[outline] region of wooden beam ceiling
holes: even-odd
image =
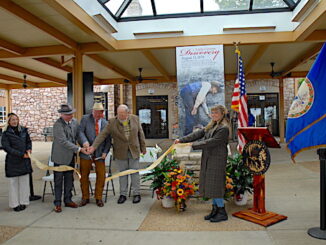
[[[162,66],[158,59],[154,56],[150,50],[143,50],[142,52],[143,54],[154,66],[163,76],[164,77],[168,80],[169,80],[169,75],[165,68]]]
[[[63,16],[92,37],[100,44],[108,50],[114,50],[117,44],[116,38],[112,37],[111,33],[106,32],[98,23],[79,6],[74,1],[60,0],[42,0],[45,2]]]
[[[14,54],[18,55],[22,54],[25,50],[25,49],[14,44],[2,39],[0,39],[0,48],[4,49],[5,50]]]
[[[22,78],[20,79],[16,77],[8,76],[9,75],[0,74],[0,79],[8,81],[17,83],[21,84],[25,83],[24,82]],[[31,86],[38,87],[38,83],[33,82],[26,80],[26,84],[29,86]]]
[[[249,61],[245,68],[245,76],[247,76],[250,72],[252,68],[259,60],[263,55],[269,46],[268,44],[263,44],[259,45],[256,51],[252,57]]]
[[[98,63],[113,71],[122,76],[130,80],[133,80],[134,78],[133,76],[124,70],[111,63],[111,62],[95,54],[88,54],[87,56],[91,58],[97,62]]]
[[[41,19],[32,14],[28,11],[13,2],[9,0],[1,0],[0,3],[0,7],[1,7],[9,12],[37,28],[48,34],[64,45],[75,50],[78,48],[78,44],[72,39],[63,33],[52,26],[48,24]]]
[[[53,45],[49,46],[45,46],[37,47],[25,48],[23,53],[19,54],[14,54],[11,52],[5,51],[1,51],[0,49],[0,59],[14,58],[23,57],[46,57],[56,55],[64,55],[73,54],[72,50],[62,45]]]
[[[9,63],[4,61],[0,61],[0,67],[2,67],[11,70],[26,74],[37,77],[45,79],[49,81],[50,82],[52,82],[60,84],[66,84],[66,81],[62,79],[48,75],[43,73],[26,68]]]
[[[319,3],[314,8],[311,12],[294,31],[294,37],[293,41],[302,41],[304,40],[318,28],[318,26],[324,22],[326,17],[326,1],[319,1]]]
[[[308,50],[302,56],[288,64],[284,70],[284,71],[282,74],[282,76],[286,76],[288,74],[293,70],[300,65],[305,63],[313,57],[317,55],[321,49],[323,45],[323,43],[318,43]]]

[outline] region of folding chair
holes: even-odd
[[[106,174],[106,178],[112,176],[111,166],[112,164],[112,154],[109,152],[106,157],[105,160],[105,166],[107,170]],[[105,187],[103,190],[103,195],[105,195],[105,202],[107,202],[107,197],[109,189],[109,185],[111,181],[113,195],[115,196],[115,190],[113,180],[111,180],[107,182]],[[93,172],[89,174],[89,186],[91,194],[92,196],[94,193],[93,188],[91,182],[95,182],[96,180],[96,172]]]
[[[49,170],[47,170],[46,173],[46,175],[42,177],[43,182],[44,180],[44,185],[42,198],[42,202],[44,202],[44,199],[45,195],[50,194],[52,194],[54,197],[54,190],[53,186],[54,180],[54,175],[53,171],[51,174]],[[51,191],[53,193],[46,193],[46,187],[48,181],[50,183]],[[48,166],[52,167],[54,166],[54,162],[51,161],[51,155],[48,160]],[[73,182],[73,187],[74,195],[76,195],[76,191]]]

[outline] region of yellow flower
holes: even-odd
[[[178,189],[177,192],[178,195],[180,196],[184,194],[184,190],[182,189]]]

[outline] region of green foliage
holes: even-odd
[[[173,159],[171,159],[167,157],[165,157],[159,165],[153,169],[151,173],[146,174],[142,176],[142,182],[151,181],[152,181],[151,186],[151,187],[154,191],[164,186],[164,180],[166,176],[165,176],[168,171],[179,166],[179,162]]]
[[[300,88],[300,87],[305,80],[305,78],[302,78],[298,80],[298,88]]]
[[[229,156],[227,161],[226,171],[228,176],[232,179],[234,188],[234,193],[235,195],[242,194],[246,191],[252,193],[253,189],[253,175],[245,165],[243,164],[242,155],[238,153],[236,153],[231,157]]]

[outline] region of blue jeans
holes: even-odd
[[[212,201],[213,201],[213,205],[217,205],[219,207],[224,207],[224,199],[222,198],[213,198]]]

